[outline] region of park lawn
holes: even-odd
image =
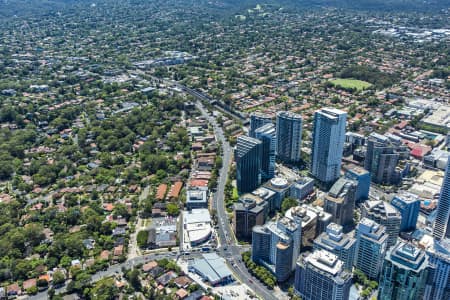
[[[369,88],[369,87],[373,85],[368,82],[360,80],[352,79],[348,79],[336,78],[338,79],[333,79],[329,81],[334,85],[334,86],[351,89],[353,88],[359,91]]]

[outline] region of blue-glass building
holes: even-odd
[[[261,167],[262,147],[262,143],[260,140],[246,136],[238,136],[235,150],[236,172],[237,189],[239,194],[251,192],[257,188],[261,183]]]
[[[415,195],[407,192],[402,192],[392,198],[391,204],[399,211],[401,215],[401,219],[400,230],[401,232],[410,231],[415,229],[420,209],[420,202],[419,198]]]
[[[349,168],[348,168],[345,174],[345,177],[349,179],[353,180],[357,182],[357,186],[355,194],[355,201],[357,202],[361,202],[368,199],[371,181],[370,173],[368,171],[361,167],[357,166],[353,166]]]
[[[275,161],[276,139],[276,135],[275,126],[271,123],[262,126],[255,130],[255,137],[262,142],[262,148],[261,159],[262,157],[261,166],[261,177],[262,181],[266,181],[274,177],[275,173]]]

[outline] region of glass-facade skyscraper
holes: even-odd
[[[300,162],[301,158],[301,151],[302,129],[302,120],[301,115],[290,112],[282,111],[277,113],[276,122],[276,130],[277,138],[276,151],[278,159],[286,163],[296,163]]]
[[[262,181],[266,181],[274,177],[275,173],[275,161],[276,139],[276,134],[275,127],[271,122],[262,126],[255,130],[255,138],[259,139],[262,143],[262,151],[261,156],[262,154],[261,169],[261,175]]]
[[[400,230],[401,232],[410,231],[415,229],[419,214],[420,208],[420,201],[417,195],[409,193],[405,191],[403,191],[394,196],[391,202],[392,206],[393,206],[399,211],[401,215],[401,219]]]
[[[400,300],[409,300],[422,299],[425,287],[427,276],[428,259],[424,251],[411,244],[403,242],[399,242],[387,251],[380,276],[379,294],[378,297],[379,300],[389,300],[393,299]]]
[[[312,151],[311,172],[314,177],[323,183],[330,184],[337,180],[340,175],[341,163],[345,138],[346,112],[332,108],[324,108],[315,112],[314,116],[313,131]]]
[[[432,300],[450,299],[450,239],[445,238],[440,241],[435,241],[433,247],[427,249],[428,258],[429,262],[428,279],[425,287],[425,291],[423,299]]]
[[[257,129],[263,126],[263,125],[272,123],[272,119],[270,116],[260,113],[252,113],[250,116],[250,126],[248,135],[254,138],[256,129]]]
[[[236,179],[238,192],[239,194],[251,192],[259,186],[261,182],[261,173],[262,142],[260,140],[246,136],[238,136],[235,150],[236,172]]]
[[[447,165],[444,180],[441,189],[437,210],[436,218],[434,223],[433,234],[434,238],[440,240],[446,237],[449,238],[450,236],[449,224],[450,222],[450,159],[447,163]]]

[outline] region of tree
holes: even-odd
[[[147,246],[148,236],[149,232],[145,230],[141,230],[143,231],[139,231],[137,235],[137,243],[140,248],[145,248]]]
[[[295,199],[290,197],[288,197],[283,200],[281,208],[282,214],[283,214],[289,209],[298,205],[298,200]]]
[[[38,290],[39,289],[35,286],[31,287],[26,290],[27,294],[32,295],[33,295],[37,294]]]
[[[167,213],[172,216],[177,216],[179,213],[179,207],[174,203],[168,203],[166,209],[167,209]]]
[[[140,291],[141,288],[141,284],[139,276],[139,270],[135,269],[132,269],[128,274],[128,279],[131,285],[136,291]]]
[[[118,288],[116,286],[113,278],[106,278],[97,282],[91,290],[90,293],[91,299],[95,299],[104,300],[114,299],[115,297],[119,292]]]
[[[64,283],[65,281],[65,275],[60,271],[55,271],[53,275],[53,284],[54,286],[58,286]]]

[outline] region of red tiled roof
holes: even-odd
[[[181,190],[183,186],[183,182],[179,181],[177,182],[176,182],[172,185],[168,195],[168,198],[178,198]]]
[[[190,182],[190,186],[193,187],[206,187],[208,184],[208,180],[191,180]]]
[[[156,199],[159,200],[163,200],[167,190],[167,185],[165,184],[160,184],[158,187],[156,195]]]
[[[27,290],[28,289],[36,286],[37,284],[37,280],[34,278],[30,279],[29,279],[23,282],[22,287],[23,285],[23,289]]]

